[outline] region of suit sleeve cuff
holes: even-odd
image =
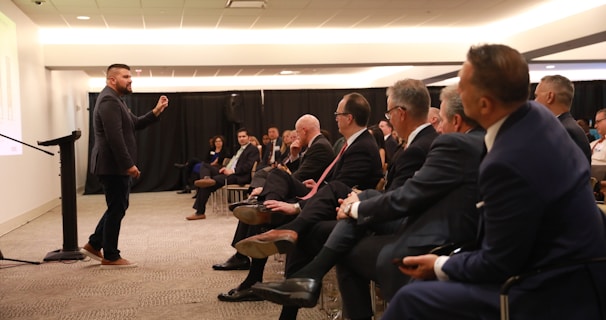
[[[350,217],[351,217],[357,220],[358,218],[358,209],[360,202],[358,201],[353,203],[350,212]]]
[[[434,264],[434,272],[436,275],[437,279],[441,281],[445,281],[450,280],[448,276],[442,269],[443,266],[449,258],[448,256],[439,256],[436,260]]]

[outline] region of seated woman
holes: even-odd
[[[227,148],[222,148],[225,144],[225,138],[221,135],[216,135],[210,139],[210,143],[211,143],[209,152],[204,162],[203,162],[196,158],[192,158],[184,164],[176,164],[174,165],[183,169],[182,174],[182,178],[184,186],[184,189],[178,192],[180,194],[187,193],[191,193],[191,187],[194,181],[201,178],[199,174],[201,166],[206,165],[212,166],[218,168],[222,167],[225,158],[231,158]]]

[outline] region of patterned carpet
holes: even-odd
[[[217,295],[234,287],[244,279],[248,271],[213,271],[211,265],[225,260],[235,252],[229,247],[237,221],[230,213],[208,210],[207,220],[187,221],[183,218],[193,212],[191,194],[178,195],[174,192],[132,194],[129,211],[123,221],[119,246],[123,257],[138,263],[139,268],[119,270],[100,270],[98,262],[89,260],[57,262],[47,262],[37,265],[0,260],[0,319],[196,319],[278,319],[280,306],[269,302],[253,302],[231,303],[217,301]],[[35,220],[1,237],[0,249],[6,258],[41,261],[47,253],[61,248],[63,242],[61,208],[57,207]],[[78,196],[78,245],[86,243],[105,207],[103,195]],[[318,307],[300,310],[298,319],[330,319],[338,307],[327,297],[324,309],[333,309],[332,313]],[[283,262],[271,256],[265,271],[265,281],[282,279]]]

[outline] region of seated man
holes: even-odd
[[[481,218],[479,233],[480,246],[477,250],[458,253],[449,257],[430,254],[403,258],[400,270],[412,277],[430,281],[416,281],[401,288],[390,303],[382,319],[496,319],[499,315],[499,290],[504,281],[514,275],[549,266],[574,261],[606,256],[606,241],[604,217],[595,204],[589,184],[589,165],[585,156],[569,137],[566,131],[554,116],[534,101],[527,101],[529,94],[529,73],[526,59],[517,51],[504,45],[483,45],[471,47],[467,54],[467,59],[459,72],[459,89],[466,113],[488,131],[485,138],[487,153],[481,164],[479,175]],[[575,271],[585,267],[571,267],[565,275],[548,272],[526,281],[510,291],[510,315],[515,319],[601,319],[595,306],[602,301],[595,299],[594,290],[604,290],[604,283],[593,283]],[[523,297],[530,291],[540,294],[531,298]]]
[[[250,255],[265,256],[279,251],[283,252],[293,248],[296,249],[288,254],[286,262],[286,273],[287,277],[311,260],[317,253],[329,234],[335,222],[336,213],[335,208],[339,206],[338,199],[345,198],[352,188],[338,181],[331,181],[328,185],[319,191],[305,206],[295,220],[279,228],[260,235],[246,239],[235,245],[239,251]],[[395,156],[387,175],[386,190],[392,190],[402,185],[420,169],[424,162],[431,144],[437,135],[436,131],[427,121],[427,114],[430,103],[429,93],[425,85],[419,80],[407,79],[397,82],[387,90],[387,107],[386,118],[390,119],[399,135],[405,136],[409,142],[405,149],[400,149]],[[264,205],[272,209],[294,214],[293,205],[275,201],[265,201]],[[296,309],[283,309],[282,319],[296,317]],[[321,225],[321,231],[316,234],[315,230],[317,225]]]
[[[348,138],[348,144],[324,171],[317,182],[311,179],[300,181],[293,176],[279,169],[272,170],[269,175],[262,191],[258,196],[258,200],[261,204],[265,200],[285,200],[293,201],[299,197],[304,197],[315,191],[327,181],[341,181],[349,186],[359,185],[362,189],[374,187],[381,177],[381,162],[378,149],[371,135],[367,132],[366,127],[370,113],[370,106],[365,98],[357,93],[351,93],[344,96],[337,107],[336,118],[340,132]],[[262,205],[253,204],[251,205],[242,205],[234,209],[234,215],[247,224],[278,225],[284,222],[285,215],[275,214],[273,222],[271,216]],[[246,280],[237,288],[226,294],[220,294],[219,299],[226,301],[242,301],[241,298],[252,299],[251,295],[250,286],[261,279],[264,264],[260,265],[250,272],[251,281]],[[264,215],[250,219],[241,218],[249,212],[257,213],[261,210]],[[249,255],[260,260],[267,258],[267,256]],[[302,200],[298,205],[304,207],[307,200]]]
[[[453,242],[460,243],[475,240],[477,225],[477,211],[475,207],[477,196],[477,177],[479,165],[483,152],[483,131],[476,122],[465,116],[461,102],[455,87],[451,86],[442,90],[440,113],[441,122],[438,129],[442,134],[434,140],[425,162],[418,172],[401,186],[384,194],[371,190],[351,194],[341,204],[338,214],[339,221],[321,250],[314,260],[282,282],[254,285],[253,291],[271,301],[285,305],[311,307],[316,304],[322,278],[333,266],[341,261],[363,236],[368,244],[368,254],[351,263],[369,273],[375,273],[372,279],[385,279],[379,282],[384,295],[394,291],[408,281],[392,263],[392,258],[425,252],[434,247]],[[346,313],[353,317],[370,318],[372,311],[370,307],[365,310],[354,304],[368,305],[370,301],[351,300],[356,294],[344,291],[357,291],[357,287],[350,286],[341,290]],[[385,243],[394,243],[394,250],[389,250],[387,261],[377,261],[383,254],[381,249]],[[375,265],[385,263],[390,267],[380,272],[383,277],[378,276]],[[360,294],[368,296],[367,281]],[[367,229],[373,232],[373,236],[367,236]],[[352,281],[356,277],[351,277],[347,280]]]
[[[574,95],[574,84],[567,78],[560,75],[550,75],[542,78],[535,90],[535,100],[548,108],[559,120],[573,140],[583,152],[587,158],[588,162],[591,163],[591,151],[587,137],[584,131],[576,122],[570,113],[570,110]]]
[[[225,167],[218,169],[212,166],[202,166],[200,170],[200,176],[202,179],[196,180],[194,184],[198,189],[193,207],[196,211],[195,214],[186,217],[187,220],[194,220],[205,219],[205,213],[206,205],[211,193],[220,188],[226,184],[245,184],[251,182],[251,172],[255,162],[259,161],[260,156],[257,148],[250,143],[247,130],[242,128],[237,131],[237,136],[240,148]]]
[[[333,161],[334,157],[331,144],[320,132],[320,124],[318,119],[312,115],[306,114],[299,118],[295,126],[299,136],[291,145],[291,156],[287,164],[288,170],[292,170],[292,177],[300,181],[304,181],[310,179],[317,180],[328,165]],[[212,265],[214,270],[222,270],[250,269],[248,276],[237,288],[226,294],[219,295],[219,299],[223,301],[237,301],[260,300],[246,293],[252,293],[246,290],[253,284],[262,280],[264,267],[267,259],[253,259],[251,264],[247,256],[237,253],[224,263]],[[267,226],[249,225],[239,220],[232,244],[232,247],[239,241],[250,236],[255,235],[267,230]],[[270,174],[269,184],[274,183],[275,179],[282,179],[284,172],[279,168],[274,168]],[[248,203],[255,201],[251,199]],[[305,151],[301,152],[304,147]]]

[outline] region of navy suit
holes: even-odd
[[[370,197],[360,194],[361,201],[358,210],[357,226],[368,227],[381,235],[367,237],[360,241],[338,268],[339,281],[345,310],[348,315],[371,315],[368,291],[368,280],[375,280],[380,286],[383,297],[389,300],[401,286],[405,285],[409,280],[391,261],[395,258],[426,253],[433,248],[450,242],[461,243],[473,241],[476,235],[478,215],[475,205],[478,199],[477,180],[480,161],[484,151],[483,130],[477,129],[466,134],[454,133],[440,135],[434,140],[425,162],[418,172],[401,186],[381,196]],[[384,222],[395,224],[401,228],[394,234],[385,234],[383,226]],[[356,220],[343,220],[351,224]],[[402,218],[406,218],[405,223],[401,224]]]
[[[452,281],[418,281],[401,288],[384,315],[385,319],[431,318],[450,319],[476,318],[498,319],[498,294],[500,286],[508,277],[540,267],[606,255],[606,240],[603,215],[596,206],[589,183],[589,166],[585,156],[550,112],[536,102],[528,102],[521,106],[507,118],[498,132],[492,148],[480,165],[479,185],[483,206],[481,211],[480,250],[453,254],[442,268]],[[553,272],[536,277],[513,289],[510,298],[512,319],[598,319],[595,308],[597,302],[593,292],[595,288],[582,273],[561,276],[549,283],[542,283],[547,279],[557,277]],[[524,297],[521,292],[530,290],[544,284],[536,294]],[[603,270],[601,282],[597,284],[603,295],[606,287]]]

